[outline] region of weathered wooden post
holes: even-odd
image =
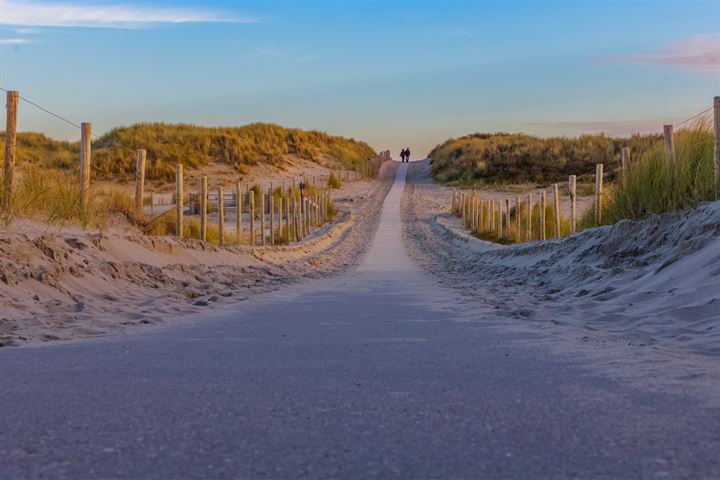
[[[720,96],[715,96],[713,104],[714,116],[714,166],[715,196],[716,199],[720,198]]]
[[[623,185],[627,186],[627,175],[629,170],[630,164],[630,147],[624,147],[621,149],[622,167],[622,177]]]
[[[540,240],[546,240],[546,191],[543,191],[541,195],[540,221]]]
[[[663,125],[664,140],[665,152],[666,160],[669,166],[673,166],[675,162],[675,151],[674,144],[673,125]]]
[[[570,205],[570,224],[571,234],[576,234],[576,217],[577,213],[576,208],[576,187],[577,179],[576,175],[570,175],[569,178]]]
[[[176,164],[176,186],[175,190],[176,202],[176,236],[182,239],[184,228],[184,219],[183,200],[184,196],[183,187],[183,164]]]
[[[256,242],[255,221],[255,197],[254,192],[249,194],[250,222],[250,245],[254,247]]]
[[[270,217],[269,221],[270,233],[270,245],[274,245],[275,241],[275,232],[274,230],[275,224],[274,220],[275,214],[274,194],[270,193],[269,202],[269,213]]]
[[[83,216],[87,214],[89,203],[90,173],[91,157],[91,149],[92,127],[91,123],[86,122],[81,124],[80,160],[80,208]]]
[[[278,199],[278,235],[281,240],[284,236],[283,229],[284,231],[283,224],[283,208],[284,200],[282,196],[281,195]]]
[[[602,207],[603,185],[603,164],[596,164],[596,174],[595,197],[595,220],[597,225],[600,225],[602,220]]]
[[[136,215],[140,217],[143,216],[144,210],[143,199],[144,201],[144,186],[145,176],[146,154],[146,150],[142,149],[137,150],[136,167],[136,178],[135,199]]]
[[[516,221],[516,232],[515,236],[516,242],[520,243],[522,239],[521,234],[521,230],[520,207],[520,200],[519,196],[516,196],[515,199]]]
[[[284,202],[285,206],[286,229],[286,234],[287,242],[290,243],[291,239],[291,219],[290,212],[291,214],[290,204],[291,198],[289,195]]]
[[[207,176],[201,176],[200,181],[200,240],[206,241],[207,237],[207,223],[208,199],[207,180]]]
[[[13,206],[12,203],[14,183],[14,169],[16,161],[16,149],[17,119],[19,95],[19,91],[8,91],[6,96],[7,100],[6,106],[7,112],[6,120],[5,139],[4,174],[3,208],[6,214],[10,214]]]
[[[236,241],[239,246],[242,242],[242,224],[243,202],[243,197],[240,182],[237,182],[235,196],[236,194]]]
[[[497,237],[502,239],[503,235],[503,222],[502,207],[502,203],[500,200],[497,205],[498,230],[498,234]]]
[[[224,192],[222,186],[219,185],[217,190],[218,200],[218,226],[219,232],[218,237],[220,246],[224,246]]]
[[[264,246],[266,245],[266,223],[265,212],[266,202],[265,193],[261,191],[260,194],[260,214],[261,224],[260,228],[261,232],[261,245]]]
[[[511,226],[510,217],[510,199],[506,197],[505,206],[505,212],[506,236],[509,240],[511,236],[510,233],[510,224]]]
[[[528,242],[532,240],[532,193],[528,193],[527,198],[527,217],[526,221],[527,225],[526,226],[526,239]]]
[[[553,186],[554,212],[553,210],[554,216],[554,238],[559,240],[560,236],[560,207],[559,192],[559,188],[556,182]]]

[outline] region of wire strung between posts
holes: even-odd
[[[672,126],[677,127],[689,122],[711,111],[715,107],[711,107],[707,109],[683,121]]]
[[[64,117],[49,110],[26,98],[19,95],[19,99],[20,99],[51,115],[79,129],[81,128],[81,126],[71,121]],[[9,91],[3,88],[1,86],[0,90],[7,92]]]

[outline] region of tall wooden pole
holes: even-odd
[[[144,210],[143,200],[144,194],[145,171],[146,163],[146,150],[142,149],[137,150],[136,167],[136,174],[135,203],[136,213],[139,217],[143,216]]]
[[[184,197],[183,186],[184,181],[183,178],[183,164],[177,164],[176,169],[176,237],[183,238],[184,222],[184,218],[183,201]]]
[[[14,168],[16,161],[16,141],[19,92],[15,91],[7,91],[7,102],[6,107],[7,111],[5,135],[4,177],[3,206],[6,213],[9,213],[12,208],[12,198],[14,183]]]
[[[603,164],[597,164],[596,167],[595,204],[595,220],[597,225],[600,225],[602,220],[602,209],[603,187]]]
[[[274,195],[270,192],[269,201],[269,211],[270,219],[269,217],[270,237],[270,245],[274,245],[275,241],[275,233],[274,229],[275,225],[274,219],[275,215],[275,210]]]
[[[576,207],[576,187],[577,179],[576,175],[570,175],[569,178],[570,204],[570,216],[571,214],[570,224],[571,234],[576,233],[576,214],[577,216]]]
[[[674,134],[673,136],[673,125],[664,125],[663,129],[664,137],[665,154],[667,163],[670,165],[674,165],[675,161]]]
[[[208,199],[207,180],[207,176],[201,176],[200,195],[200,203],[201,201],[200,210],[200,240],[206,241],[207,235],[207,223]]]
[[[261,228],[260,226],[261,232],[261,245],[266,246],[266,236],[265,231],[266,227],[265,216],[265,209],[266,201],[264,192],[260,192],[260,212]]]
[[[82,215],[86,215],[89,202],[90,175],[91,157],[92,123],[81,123],[80,163],[80,206]]]
[[[716,199],[720,198],[720,96],[716,96],[713,103],[714,117],[714,174]]]

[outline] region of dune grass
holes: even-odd
[[[709,122],[703,120],[686,130],[681,130],[675,133],[675,163],[666,161],[663,141],[658,141],[647,151],[631,162],[630,170],[616,180],[606,191],[603,199],[602,224],[610,224],[625,219],[642,219],[654,214],[660,214],[692,207],[703,201],[717,200],[717,193],[714,182],[713,136]]]
[[[495,133],[491,134],[476,134],[449,140],[435,148],[430,154],[432,161],[432,173],[435,180],[446,185],[468,187],[487,185],[505,185],[527,183],[548,183],[566,181],[568,176],[574,174],[580,176],[593,174],[596,163],[605,163],[607,172],[619,165],[621,148],[627,146],[637,153],[649,149],[660,137],[656,135],[636,135],[626,139],[618,139],[600,135],[586,135],[575,138],[542,138],[521,134]]]

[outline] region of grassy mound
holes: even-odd
[[[325,157],[331,157],[343,168],[351,168],[364,162],[375,155],[375,151],[366,143],[320,132],[286,128],[277,125],[256,123],[236,128],[213,128],[191,125],[156,124],[140,124],[114,129],[93,142],[93,178],[104,180],[127,181],[134,179],[136,149],[143,148],[147,150],[147,179],[157,181],[173,181],[176,164],[181,163],[188,169],[200,168],[214,162],[231,165],[241,172],[248,166],[260,163],[267,163],[281,166],[289,154],[316,162]],[[37,133],[19,133],[17,151],[19,167],[34,165],[44,168],[55,168],[66,171],[78,171],[79,143],[56,141]],[[0,139],[0,148],[4,148],[3,133]]]
[[[570,174],[580,175],[593,174],[597,163],[604,163],[608,172],[619,165],[621,147],[629,146],[635,154],[649,149],[661,137],[656,135],[646,136],[636,135],[628,139],[617,139],[601,135],[587,135],[576,138],[559,137],[546,139],[522,134],[495,133],[491,134],[475,134],[449,140],[435,148],[429,155],[432,159],[432,175],[440,183],[456,185],[472,185],[480,183],[545,183],[565,181]]]

